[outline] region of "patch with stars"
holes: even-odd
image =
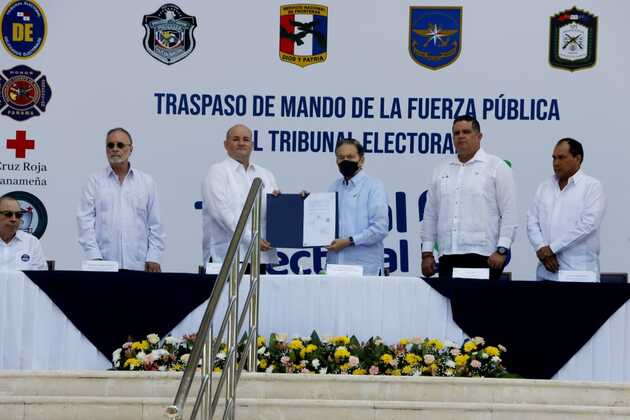
[[[443,7],[411,6],[409,10],[409,52],[415,63],[432,70],[437,70],[452,64],[460,56],[462,40],[462,23],[463,7]]]

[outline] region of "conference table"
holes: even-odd
[[[509,370],[524,377],[630,383],[630,361],[626,356],[630,347],[630,285],[516,281],[493,283],[486,281],[455,279],[447,281],[409,277],[355,277],[268,275],[261,277],[260,334],[267,336],[274,331],[292,336],[309,336],[314,329],[321,335],[356,335],[361,341],[373,336],[381,336],[387,344],[416,336],[446,339],[459,344],[467,337],[481,335],[490,343],[507,345],[505,363]],[[0,369],[111,369],[111,353],[129,338],[140,339],[150,333],[179,336],[196,332],[214,283],[215,276],[179,273],[144,273],[123,270],[117,273],[71,272],[0,272]],[[223,295],[216,313],[225,311],[226,299]],[[248,281],[244,278],[241,288],[242,303]],[[221,320],[214,318],[215,330]]]

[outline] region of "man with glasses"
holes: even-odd
[[[117,127],[108,131],[106,138],[106,155],[110,166],[91,175],[83,191],[78,211],[79,243],[88,259],[117,261],[121,269],[140,270],[155,272],[161,272],[160,260],[165,248],[165,234],[160,218],[156,184],[150,176],[131,166],[129,158],[133,150],[132,138],[128,131],[123,128]]]
[[[46,261],[39,240],[34,236],[19,229],[23,212],[17,200],[8,196],[0,197],[0,270],[46,270]]]

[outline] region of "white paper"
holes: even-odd
[[[488,280],[490,272],[488,268],[453,268],[453,273],[452,277],[455,278],[471,279]]]
[[[82,271],[110,272],[115,272],[119,271],[119,264],[117,261],[99,260],[84,260],[81,267]]]
[[[306,197],[304,204],[303,241],[303,246],[307,247],[314,246],[324,246],[328,245],[335,239],[336,215],[336,193],[312,193]]]
[[[363,276],[363,266],[357,265],[328,264],[327,263],[326,270],[326,275],[333,276],[348,276],[359,277]]]
[[[213,274],[211,275],[219,274],[220,271],[222,266],[222,263],[216,262],[208,262],[206,265],[205,270],[205,274]]]
[[[558,270],[558,281],[575,282],[597,282],[598,280],[595,272],[591,271],[565,270]]]

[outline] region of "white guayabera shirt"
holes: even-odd
[[[229,157],[219,163],[212,165],[202,185],[203,207],[203,251],[205,263],[211,255],[214,262],[222,262],[225,257],[230,242],[232,238],[252,182],[257,177],[261,178],[263,183],[263,191],[261,219],[261,234],[264,239],[266,231],[266,194],[270,194],[275,190],[279,189],[274,175],[266,169],[250,162],[247,171],[240,162]],[[244,257],[251,241],[251,226],[248,222],[239,246],[240,258]],[[277,263],[277,255],[275,249],[261,253],[261,263]]]
[[[156,184],[149,175],[131,167],[122,184],[110,166],[89,177],[87,184],[84,188],[79,206],[77,218],[79,231],[79,242],[88,260],[101,258],[107,260],[118,261],[120,268],[135,270],[144,270],[147,261],[160,263],[165,247],[165,234],[160,218]]]
[[[39,240],[31,234],[18,230],[15,236],[8,244],[0,239],[0,271],[25,270],[44,270],[47,268],[45,258]]]
[[[606,199],[601,183],[580,170],[569,179],[564,189],[560,190],[557,178],[554,176],[541,183],[537,191],[532,205],[528,212],[527,229],[529,239],[535,251],[548,245],[556,255],[561,270],[574,270],[599,272],[600,232],[600,225],[605,213]],[[550,272],[539,262],[537,269],[537,279],[558,280],[558,274]]]
[[[425,209],[422,233],[422,248],[424,252],[431,251],[437,241],[440,255],[463,254],[472,253],[488,256],[495,252],[498,246],[510,248],[516,234],[517,224],[516,191],[511,168],[500,158],[486,153],[483,149],[479,149],[473,158],[462,164],[457,158],[443,165],[436,170],[429,190],[427,203]]]

